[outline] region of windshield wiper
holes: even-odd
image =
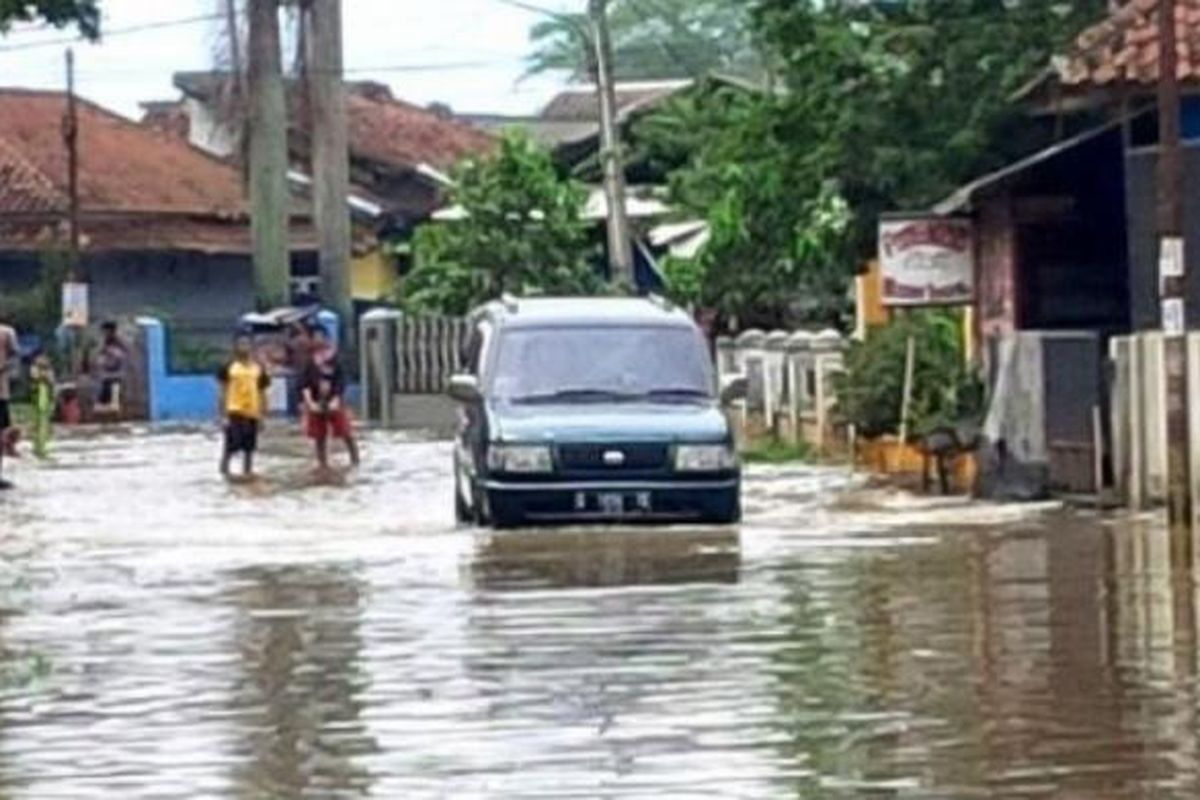
[[[552,392],[530,395],[514,398],[515,402],[527,404],[563,402],[580,402],[614,400],[627,400],[634,399],[638,396],[611,390],[588,388],[569,388]]]

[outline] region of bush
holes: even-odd
[[[912,339],[915,345],[914,378],[908,425],[910,436],[922,437],[938,429],[979,422],[984,408],[983,385],[975,371],[965,363],[959,314],[943,311],[924,311],[904,314],[885,327],[871,330],[864,341],[852,344],[846,358],[846,370],[834,380],[838,401],[836,412],[842,422],[855,425],[860,436],[870,438],[899,433],[908,340]]]

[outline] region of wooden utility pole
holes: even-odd
[[[1193,525],[1189,455],[1190,447],[1190,428],[1189,421],[1184,228],[1183,223],[1183,172],[1181,138],[1176,15],[1176,0],[1159,0],[1160,70],[1158,88],[1158,105],[1160,140],[1158,160],[1158,226],[1160,238],[1160,278],[1167,392],[1168,486],[1168,511],[1172,537],[1173,565],[1192,569],[1191,529]]]
[[[81,244],[79,198],[78,121],[77,104],[75,88],[75,67],[73,50],[67,49],[66,54],[67,96],[67,107],[63,122],[63,136],[67,154],[68,172],[68,203],[69,255],[70,260],[68,277],[71,282],[78,282],[81,278],[80,272]]]
[[[264,308],[286,305],[290,299],[289,215],[288,170],[288,125],[282,65],[278,0],[248,0],[249,24],[248,80],[249,84],[250,196],[256,295],[258,304]]]
[[[319,241],[319,272],[321,279],[321,296],[326,306],[337,312],[341,320],[344,336],[352,338],[355,329],[350,280],[352,229],[347,199],[350,192],[349,140],[344,78],[342,0],[309,0],[307,10],[306,73],[311,131],[314,213]]]
[[[608,247],[613,282],[633,290],[636,286],[632,245],[627,213],[623,155],[619,126],[613,63],[613,53],[607,15],[607,0],[589,0],[588,8],[591,30],[591,41],[595,51],[596,83],[599,102],[601,154],[608,211]]]
[[[230,66],[233,76],[233,90],[237,101],[244,102],[246,95],[246,75],[242,55],[242,45],[236,0],[225,0],[225,10],[227,33],[229,44]]]

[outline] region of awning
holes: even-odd
[[[631,188],[627,193],[626,207],[627,215],[630,219],[652,218],[666,215],[670,210],[669,206],[660,200],[646,195],[644,191]],[[582,215],[584,219],[595,221],[607,219],[608,215],[607,197],[602,187],[591,187]],[[460,206],[455,205],[439,209],[432,214],[432,219],[441,222],[453,222],[462,221],[468,218],[468,212]],[[530,212],[530,219],[536,219],[541,214],[540,210],[535,209]]]
[[[694,259],[711,239],[711,231],[707,222],[700,220],[689,221],[663,224],[652,229],[649,233],[649,243],[656,248],[666,248],[671,255],[679,258]]]
[[[948,197],[931,208],[932,212],[939,215],[949,215],[970,211],[975,197],[982,192],[998,187],[1038,166],[1117,129],[1124,123],[1125,118],[1121,118],[1057,143],[1008,166],[979,178],[961,187]]]

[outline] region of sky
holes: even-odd
[[[459,112],[533,113],[565,82],[565,76],[545,76],[522,81],[529,47],[528,32],[540,15],[499,0],[343,0],[347,77],[388,83],[396,96],[419,104],[446,103]],[[213,14],[223,7],[223,0],[101,0],[105,29],[113,34],[99,44],[75,42],[78,94],[131,117],[140,116],[139,102],[177,98],[171,79],[175,71],[211,69],[220,23],[207,20],[175,25],[169,23]],[[0,40],[0,85],[58,89],[65,88],[64,51],[73,32],[27,26],[15,28]],[[553,11],[580,10],[585,0],[530,0],[530,4]],[[165,24],[152,30],[122,33],[123,28]]]

